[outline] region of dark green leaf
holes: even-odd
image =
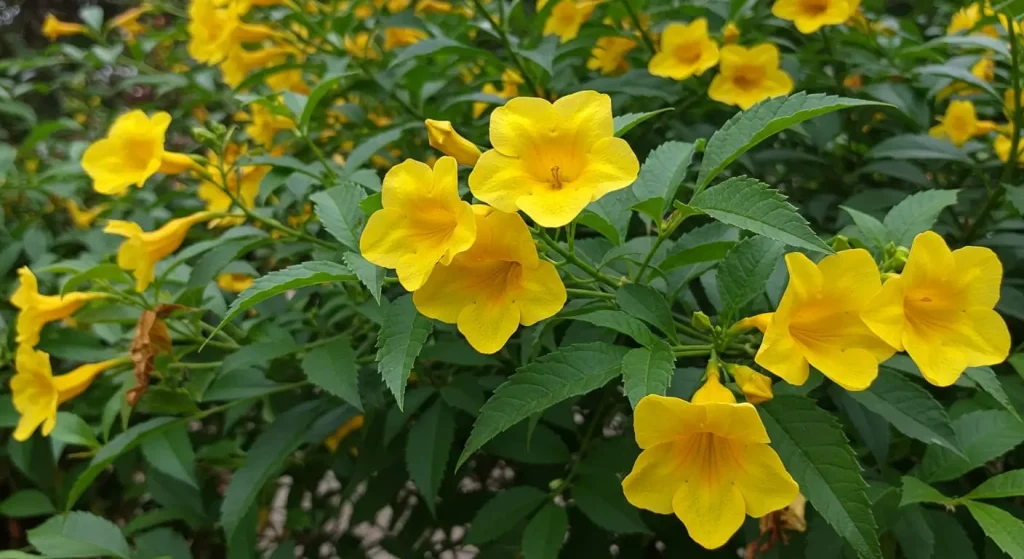
[[[964,372],[967,377],[976,383],[979,388],[991,396],[1005,409],[1019,421],[1023,420],[1007,394],[998,376],[990,367],[969,367]]]
[[[946,497],[940,492],[924,482],[912,476],[904,476],[902,479],[901,497],[900,506],[918,503],[950,504],[954,501]]]
[[[636,284],[627,284],[618,289],[616,293],[616,302],[625,312],[658,328],[675,341],[676,334],[674,321],[669,304],[661,293],[649,286]]]
[[[654,394],[664,396],[671,382],[674,371],[675,358],[671,346],[661,340],[657,340],[649,348],[639,348],[630,350],[624,357],[622,363],[622,372],[624,387],[631,406],[635,408],[641,399],[648,394]]]
[[[358,235],[366,218],[359,209],[359,204],[365,197],[365,191],[360,187],[350,182],[314,194],[309,198],[315,205],[315,212],[329,233],[349,250],[355,251],[359,248]]]
[[[1003,510],[991,505],[970,501],[964,503],[973,517],[978,523],[987,536],[993,540],[1004,552],[1014,559],[1024,559],[1024,522]]]
[[[378,335],[377,349],[378,372],[396,399],[399,409],[403,409],[406,384],[413,365],[433,327],[432,321],[418,313],[413,303],[411,295],[406,295],[392,302],[385,312],[383,323]]]
[[[722,304],[722,324],[728,324],[751,300],[764,293],[766,284],[782,257],[785,248],[773,240],[763,237],[752,237],[742,241],[732,248],[718,266],[717,285]]]
[[[522,543],[522,553],[523,559],[558,559],[568,528],[568,516],[564,509],[554,504],[547,504],[530,521],[524,531]]]
[[[0,502],[0,516],[15,518],[24,518],[48,515],[56,512],[54,505],[44,493],[36,489],[24,489],[16,492]]]
[[[115,557],[121,559],[131,559],[132,553],[128,544],[117,525],[105,519],[83,511],[75,511],[62,516],[55,516],[27,532],[28,540],[37,551],[52,559],[69,558]]]
[[[898,430],[906,435],[930,444],[940,444],[955,453],[961,453],[947,411],[925,390],[903,375],[888,373],[880,374],[866,391],[850,392],[850,396],[870,410],[885,418]]]
[[[386,274],[386,270],[371,263],[359,254],[354,252],[348,252],[343,255],[344,261],[355,274],[361,283],[366,286],[377,303],[380,303],[384,278]]]
[[[345,78],[349,74],[342,74],[333,76],[323,80],[311,91],[307,101],[303,107],[299,121],[299,129],[308,132],[309,124],[316,108],[320,102],[341,80]]]
[[[492,541],[515,527],[524,520],[548,498],[547,494],[536,488],[528,486],[521,486],[511,488],[496,495],[478,510],[471,523],[465,539],[466,544],[478,545]]]
[[[640,124],[657,115],[674,109],[671,107],[661,109],[644,113],[629,113],[617,116],[613,118],[614,128],[616,137],[621,137]]]
[[[648,328],[645,323],[621,311],[607,310],[599,310],[585,314],[570,316],[571,319],[585,322],[613,330],[631,337],[638,343],[646,347],[652,346],[658,339]]]
[[[988,479],[965,496],[964,499],[994,499],[1012,497],[1024,496],[1024,469],[1015,470],[1003,473]]]
[[[446,468],[454,437],[455,423],[451,409],[441,400],[437,400],[418,419],[414,425],[410,428],[405,450],[406,466],[411,479],[419,490],[428,508],[435,513],[435,502]]]
[[[892,208],[884,218],[883,223],[890,234],[888,239],[902,246],[910,246],[916,235],[929,229],[935,222],[943,209],[956,204],[959,190],[927,190],[910,195]]]
[[[922,460],[916,470],[916,475],[927,481],[935,482],[954,479],[1009,451],[1024,441],[1024,424],[1005,411],[983,410],[962,415],[953,421],[953,427],[962,450],[964,458],[943,447],[935,446],[928,447]]]
[[[875,145],[867,154],[868,158],[883,159],[908,160],[916,159],[929,160],[945,160],[969,163],[973,162],[964,152],[949,142],[926,135],[905,134],[889,138]]]
[[[887,243],[890,236],[888,231],[884,224],[872,216],[854,209],[841,205],[841,209],[845,211],[851,217],[863,236],[862,240],[878,249],[883,249]]]
[[[349,338],[339,338],[319,346],[309,351],[302,362],[302,368],[304,373],[311,382],[331,394],[341,399],[362,411],[363,409],[358,387],[358,365]]]
[[[620,481],[613,475],[586,474],[582,476],[573,484],[572,495],[576,504],[589,519],[599,526],[614,533],[645,533],[649,531],[640,518],[638,510],[628,503],[623,493]]]
[[[632,190],[639,203],[654,199],[658,201],[655,205],[656,211],[646,213],[653,219],[660,220],[665,212],[669,210],[693,157],[695,146],[691,143],[670,141],[662,144],[650,152],[632,186]]]

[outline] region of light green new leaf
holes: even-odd
[[[970,501],[964,503],[973,517],[978,523],[987,536],[993,540],[1004,552],[1014,559],[1024,559],[1024,522],[1002,509],[991,505]]]
[[[569,524],[568,515],[564,509],[554,504],[547,504],[530,521],[524,531],[521,550],[523,559],[558,559],[559,553],[562,547]]]
[[[694,155],[694,144],[669,140],[650,152],[643,164],[636,180],[631,187],[638,202],[637,206],[653,219],[658,220],[669,210]],[[647,211],[647,206],[643,203],[655,199],[655,205]]]
[[[888,239],[901,246],[909,247],[916,235],[929,229],[935,222],[940,214],[945,208],[956,204],[959,190],[926,190],[908,196],[891,209],[884,218],[883,223],[889,232]]]
[[[455,423],[452,410],[439,398],[424,412],[410,429],[406,444],[405,455],[407,469],[411,479],[419,490],[429,510],[434,514],[436,497],[444,476],[455,432]]]
[[[573,483],[572,495],[576,504],[585,515],[598,526],[615,533],[646,533],[650,531],[641,520],[638,509],[629,504],[624,495],[621,484],[617,477],[612,474],[587,473]]]
[[[950,504],[954,501],[924,482],[912,476],[903,476],[902,480],[901,497],[900,506],[918,503]]]
[[[664,296],[655,289],[649,286],[637,284],[627,284],[618,289],[616,293],[616,302],[625,312],[658,328],[673,340],[677,339],[674,322],[670,307]]]
[[[674,371],[675,359],[671,346],[664,341],[659,339],[649,348],[639,348],[630,350],[624,357],[622,361],[622,374],[625,391],[632,407],[636,406],[643,397],[649,394],[664,396],[671,382]]]
[[[868,389],[863,391],[849,392],[850,396],[865,407],[883,417],[902,433],[925,443],[942,445],[958,455],[961,451],[947,411],[927,392],[904,375],[882,372]]]
[[[996,373],[989,367],[968,367],[964,373],[967,378],[975,382],[979,388],[991,396],[1005,409],[1019,421],[1024,421],[1019,414],[1015,406],[1011,401]]]
[[[482,506],[477,512],[472,521],[466,535],[465,542],[471,545],[478,545],[492,541],[515,527],[520,522],[524,520],[548,498],[546,493],[534,487],[528,486],[517,486],[499,493]]]
[[[860,474],[861,468],[836,418],[815,405],[811,399],[795,396],[778,396],[758,407],[774,448],[789,472],[800,486],[801,492],[832,528],[848,542],[861,558],[878,559],[882,557],[875,520],[866,491],[867,485]]]
[[[885,105],[877,102],[819,94],[808,95],[803,91],[786,97],[778,97],[763,101],[733,117],[714,134],[708,142],[697,181],[696,193],[703,191],[713,178],[744,153],[765,139],[796,124],[824,114],[851,107],[875,105]]]
[[[988,479],[965,496],[962,499],[991,499],[1024,496],[1024,469],[1009,471]]]
[[[613,121],[614,125],[614,136],[621,137],[640,124],[657,115],[665,112],[675,110],[671,107],[667,107],[659,110],[643,113],[628,113],[614,117]]]
[[[613,330],[631,337],[635,341],[646,347],[652,347],[659,339],[649,330],[645,323],[621,311],[607,310],[598,310],[587,314],[570,316],[570,319],[585,322]]]
[[[816,252],[831,253],[831,249],[812,231],[807,222],[793,205],[787,202],[785,196],[758,180],[746,177],[734,177],[695,195],[690,201],[689,205],[726,224],[742,228],[786,244]]]
[[[619,374],[626,348],[604,343],[590,343],[569,346],[544,356],[520,369],[498,388],[481,409],[462,453],[456,465],[456,470],[477,450],[493,437],[532,415],[574,396],[585,394],[606,384]]]
[[[1024,441],[1024,424],[1007,412],[999,410],[983,410],[966,414],[953,421],[953,426],[962,450],[964,457],[958,456],[944,447],[936,446],[928,447],[922,460],[916,469],[915,475],[931,482],[944,481],[954,479],[1009,451]]]
[[[351,182],[346,183],[314,194],[309,198],[314,204],[315,212],[327,231],[349,250],[357,251],[359,247],[358,237],[362,226],[366,219],[359,209],[359,203],[366,197],[363,188]]]
[[[722,323],[727,324],[753,299],[764,293],[767,282],[782,258],[784,246],[768,238],[758,236],[745,239],[733,247],[718,266],[717,285],[722,304]]]
[[[128,559],[132,557],[131,549],[117,525],[105,519],[87,512],[75,511],[62,516],[55,516],[27,532],[28,542],[39,552],[51,559],[74,558],[114,557],[120,559]]]
[[[840,206],[853,220],[857,227],[864,236],[862,240],[879,249],[884,249],[890,236],[889,232],[883,223],[874,217],[865,213],[859,211],[845,206]]]
[[[25,518],[48,515],[56,512],[54,505],[46,494],[36,489],[24,489],[16,492],[0,502],[0,516],[15,518]]]
[[[318,387],[352,405],[359,410],[364,411],[358,387],[358,371],[355,354],[351,346],[351,341],[346,338],[339,338],[317,347],[308,352],[302,362],[302,370],[309,380]]]
[[[433,322],[417,312],[412,300],[412,295],[404,295],[390,304],[385,313],[377,341],[378,372],[395,397],[399,410],[404,408],[405,391],[408,378],[415,360],[433,328]]]

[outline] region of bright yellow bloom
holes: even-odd
[[[97,217],[108,209],[109,205],[104,203],[98,204],[91,208],[81,208],[76,201],[70,199],[66,201],[65,206],[74,224],[80,229],[89,229]]]
[[[365,420],[364,415],[359,414],[348,420],[343,424],[331,435],[327,437],[324,442],[325,446],[333,453],[337,450],[343,440],[355,431],[362,428]]]
[[[482,88],[482,93],[493,95],[507,99],[513,98],[518,95],[518,86],[524,82],[522,77],[516,70],[506,69],[502,74],[501,78],[502,84],[502,89],[498,89],[493,84],[487,83]],[[479,118],[487,108],[489,104],[485,102],[474,102],[472,108],[473,118]]]
[[[246,134],[254,141],[268,149],[274,144],[274,139],[278,132],[295,129],[296,125],[291,119],[286,116],[277,114],[265,105],[261,103],[253,103],[250,107],[251,116],[248,124],[245,129]]]
[[[536,247],[525,223],[518,214],[501,212],[485,206],[473,206],[476,219],[476,241],[470,249],[455,256],[448,265],[436,267],[428,280],[413,296],[414,305],[424,316],[452,324],[456,324],[471,346],[480,353],[491,354],[500,350],[520,325],[529,326],[556,314],[566,303],[566,290],[553,264],[538,257]],[[445,158],[441,158],[436,165],[441,166]]]
[[[114,17],[110,22],[111,27],[121,29],[127,40],[132,41],[144,32],[145,28],[138,21],[142,15],[152,10],[152,6],[146,3],[144,3],[136,7],[128,10]]]
[[[353,34],[344,36],[344,47],[346,52],[355,58],[371,60],[376,60],[382,57],[371,40],[368,32],[363,31]]]
[[[666,27],[661,36],[660,50],[649,62],[648,70],[653,75],[679,80],[683,80],[695,75],[700,75],[705,71],[715,66],[719,61],[719,46],[709,37],[707,19],[699,18],[688,24],[671,23]]]
[[[221,176],[218,156],[212,152],[208,154],[209,164],[206,169],[213,181],[203,179],[198,187],[197,196],[205,202],[207,211],[221,213],[227,212],[232,206],[234,197],[245,208],[253,208],[258,194],[261,181],[270,170],[270,166],[262,165],[252,165],[240,166],[236,164],[239,156],[245,153],[246,148],[231,143],[226,149],[224,165],[227,171],[226,189]],[[236,218],[218,218],[210,221],[210,227],[231,226],[245,222],[243,217]]]
[[[957,146],[961,146],[972,138],[983,135],[995,129],[996,123],[986,120],[978,120],[973,103],[967,100],[954,100],[948,105],[945,115],[938,118],[939,124],[931,128],[929,132],[932,137],[947,139]]]
[[[42,436],[48,436],[56,426],[58,406],[84,392],[98,375],[115,366],[128,362],[128,358],[124,357],[81,366],[63,375],[54,376],[51,369],[50,356],[46,353],[24,345],[19,347],[16,356],[16,373],[10,381],[13,404],[20,416],[17,426],[13,435],[16,441],[26,441],[41,424]]]
[[[271,90],[275,92],[289,91],[308,96],[311,90],[303,75],[302,68],[294,68],[288,70],[278,71],[266,77],[264,81]],[[296,58],[295,62],[300,63],[306,59],[304,55]]]
[[[240,293],[250,287],[254,282],[254,278],[248,274],[236,273],[224,273],[217,276],[216,281],[219,288],[225,291],[236,293]]]
[[[264,25],[243,23],[240,18],[243,13],[237,3],[218,0],[192,0],[189,9],[189,19],[187,27],[189,35],[189,41],[187,47],[190,56],[197,61],[209,64],[216,64],[225,59],[233,49],[240,48],[242,44],[262,41],[274,37],[277,33],[271,28]]]
[[[64,295],[43,295],[39,293],[37,279],[27,266],[18,270],[19,286],[10,299],[11,304],[20,310],[17,319],[17,328],[16,344],[33,348],[39,341],[40,334],[44,326],[49,323],[69,318],[87,302],[91,300],[105,297],[103,293],[80,292],[71,292]]]
[[[746,515],[760,517],[789,505],[799,493],[799,488],[769,444],[770,440],[754,406],[748,403],[737,404],[732,394],[718,383],[717,376],[709,377],[709,383],[695,394],[691,403],[675,398],[652,395],[645,396],[637,405],[634,414],[634,427],[637,444],[643,450],[630,473],[622,482],[623,492],[633,506],[660,514],[676,514],[694,541],[708,549],[720,548],[740,529]]]
[[[739,28],[735,23],[730,21],[723,27],[721,31],[723,38],[723,44],[732,44],[737,43],[741,35]]]
[[[824,26],[841,24],[847,20],[851,14],[851,9],[847,0],[775,0],[772,9],[772,14],[781,19],[792,21],[800,32],[806,34],[814,33]]]
[[[106,137],[91,144],[84,152],[81,162],[84,171],[93,181],[93,187],[98,192],[110,195],[121,195],[133,184],[141,188],[147,179],[157,172],[175,174],[196,166],[188,155],[164,151],[165,133],[171,122],[171,116],[165,112],[158,112],[151,118],[139,109],[119,116],[109,130]]]
[[[714,100],[727,104],[738,106],[744,110],[765,99],[790,93],[793,89],[793,81],[779,66],[779,50],[774,44],[763,43],[749,49],[736,45],[727,45],[722,47],[720,55],[720,73],[713,79],[707,94]]]
[[[982,6],[976,2],[958,10],[952,17],[946,32],[950,35],[963,31],[972,32],[983,17]],[[994,25],[985,25],[979,32],[993,38],[999,38],[999,32]]]
[[[83,34],[88,32],[88,28],[82,24],[61,21],[52,14],[47,14],[41,28],[41,33],[52,42],[57,40],[58,38]]]
[[[455,256],[469,249],[477,238],[476,225],[471,206],[459,198],[458,189],[457,164],[453,157],[441,157],[433,169],[424,163],[413,160],[407,160],[391,168],[384,178],[382,189],[382,209],[371,215],[360,238],[360,252],[368,261],[386,268],[394,268],[403,287],[410,291],[420,289],[435,270],[437,264],[449,265]]]
[[[584,22],[590,17],[600,0],[561,0],[552,9],[545,23],[543,31],[543,35],[557,35],[563,43],[576,37]],[[542,6],[538,5],[538,11]]]
[[[637,157],[625,140],[615,137],[610,96],[592,91],[582,91],[561,98],[552,104],[545,99],[529,97],[515,98],[493,112],[490,123],[490,138],[493,148],[481,156],[469,178],[470,189],[478,199],[507,213],[521,210],[543,227],[559,227],[570,222],[590,203],[613,191],[627,187],[636,179],[639,169]]]
[[[227,56],[219,65],[225,83],[232,88],[236,88],[253,72],[267,67],[284,63],[293,49],[282,47],[271,47],[254,50],[249,50],[239,47],[230,51]]]
[[[454,9],[451,3],[446,0],[420,0],[415,7],[415,11],[417,15],[432,14],[443,14],[452,13]]]
[[[420,29],[405,27],[390,27],[385,29],[384,38],[384,50],[389,51],[397,48],[414,44],[427,38],[428,34]]]
[[[450,121],[441,121],[426,119],[425,123],[427,130],[429,145],[447,155],[454,157],[458,163],[469,166],[474,166],[481,154],[480,149],[473,143],[458,134],[454,129]]]
[[[210,212],[198,212],[189,216],[171,220],[157,230],[145,233],[140,226],[134,222],[118,220],[109,220],[103,232],[125,237],[126,239],[119,248],[117,258],[118,266],[127,271],[133,271],[136,279],[136,291],[143,292],[152,283],[155,274],[154,270],[157,262],[175,252],[183,242],[188,231],[195,224],[210,219],[215,215]]]
[[[636,40],[627,37],[608,36],[598,38],[595,46],[591,51],[591,57],[587,63],[587,67],[592,70],[599,70],[603,74],[609,75],[623,72],[629,69],[629,65],[626,59],[626,55],[637,46]]]
[[[816,264],[801,253],[788,253],[785,258],[789,274],[789,283],[777,310],[773,315],[755,359],[756,363],[793,385],[801,385],[808,379],[809,363],[846,390],[856,391],[867,389],[877,376],[879,364],[892,356],[895,350],[872,332],[861,318],[861,314],[869,305],[881,288],[880,272],[870,254],[862,249],[852,249],[828,256]]]
[[[753,404],[758,404],[773,399],[772,381],[769,377],[758,372],[750,367],[743,365],[728,365],[728,370],[744,395],[747,401]]]
[[[1012,139],[1010,135],[999,133],[996,137],[993,143],[993,148],[998,158],[1001,162],[1006,163],[1009,159],[1012,148]],[[1024,140],[1018,143],[1018,166],[1024,165]]]
[[[1005,322],[994,309],[1000,295],[1002,266],[996,254],[989,248],[970,246],[951,251],[941,236],[928,230],[915,237],[903,274],[888,279],[882,289],[862,312],[862,317],[873,332],[897,349],[905,349],[918,366],[926,380],[937,386],[951,386],[967,367],[991,365],[1003,362],[1007,358],[1010,347],[1010,336]]]

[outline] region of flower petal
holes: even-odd
[[[963,298],[963,304],[968,307],[994,308],[1000,297],[1000,289],[1003,273],[1003,267],[997,255],[991,249],[984,247],[968,246],[953,251],[952,255],[956,272],[954,279],[960,287],[960,294]]]
[[[743,497],[733,478],[734,472],[719,467],[721,462],[714,456],[720,449],[715,447],[725,441],[713,441],[709,444],[693,444],[691,452],[679,474],[681,482],[673,497],[672,503],[674,512],[685,526],[690,536],[695,542],[708,549],[715,549],[727,543],[742,525],[745,515],[745,506]]]
[[[684,466],[685,455],[680,442],[666,442],[644,450],[638,457],[631,471],[622,481],[622,489],[627,500],[632,506],[660,514],[669,514],[673,512],[672,503],[674,495],[680,484],[678,473]]]
[[[792,385],[799,386],[805,383],[809,375],[809,368],[808,363],[801,350],[788,331],[788,324],[781,324],[775,325],[774,323],[768,327],[760,347],[755,357],[755,362],[777,376],[783,379]]]
[[[899,276],[888,279],[881,289],[861,312],[861,318],[874,334],[899,351],[903,350],[903,336],[905,320],[904,303],[904,280]]]
[[[785,468],[776,452],[767,444],[754,444],[744,445],[732,444],[736,465],[735,482],[743,496],[747,515],[754,517],[760,517],[789,505],[799,495],[799,487]]]
[[[518,210],[517,201],[522,197],[537,192],[549,190],[549,185],[532,177],[522,159],[505,155],[494,149],[482,154],[470,175],[468,181],[470,189],[475,197],[499,210],[506,212],[514,212]]]
[[[458,318],[458,329],[464,335],[471,346],[479,352],[485,354],[492,354],[501,349],[518,328],[520,321],[520,314],[517,306],[501,298],[495,301],[479,300],[464,307]]]
[[[544,147],[537,135],[559,125],[559,116],[552,104],[544,99],[533,97],[516,97],[507,102],[504,106],[496,108],[491,115],[489,134],[490,141],[495,150],[507,156],[525,159],[540,158]]]
[[[578,185],[583,185],[591,191],[591,201],[595,201],[606,194],[630,186],[636,179],[639,172],[639,160],[627,142],[620,138],[609,137],[597,141],[591,148],[584,171],[568,188]]]
[[[560,190],[542,190],[529,195],[518,198],[516,206],[526,214],[538,224],[544,227],[560,227],[567,224],[577,217],[592,200],[592,195],[588,188],[576,188],[568,187]]]
[[[566,289],[556,269],[552,263],[542,260],[535,269],[523,269],[521,282],[522,292],[515,300],[520,311],[520,322],[525,326],[529,326],[556,314],[564,307],[567,297]]]

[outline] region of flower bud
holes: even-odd
[[[698,389],[691,400],[693,404],[708,403],[735,403],[735,398],[732,392],[721,383],[720,378],[720,373],[717,361],[713,360],[708,365],[706,371],[706,379],[703,386]]]
[[[732,44],[738,42],[740,35],[740,31],[738,27],[735,23],[730,21],[722,28],[723,44]]]
[[[773,399],[772,382],[770,378],[745,365],[729,365],[728,370],[743,393],[747,401],[753,404],[761,403]]]
[[[428,135],[429,145],[447,155],[454,157],[458,163],[469,166],[474,166],[481,154],[480,150],[477,146],[460,135],[455,131],[450,121],[440,121],[425,119]]]
[[[706,314],[700,311],[696,311],[691,318],[691,325],[697,330],[701,332],[711,332],[713,329],[710,319]]]

